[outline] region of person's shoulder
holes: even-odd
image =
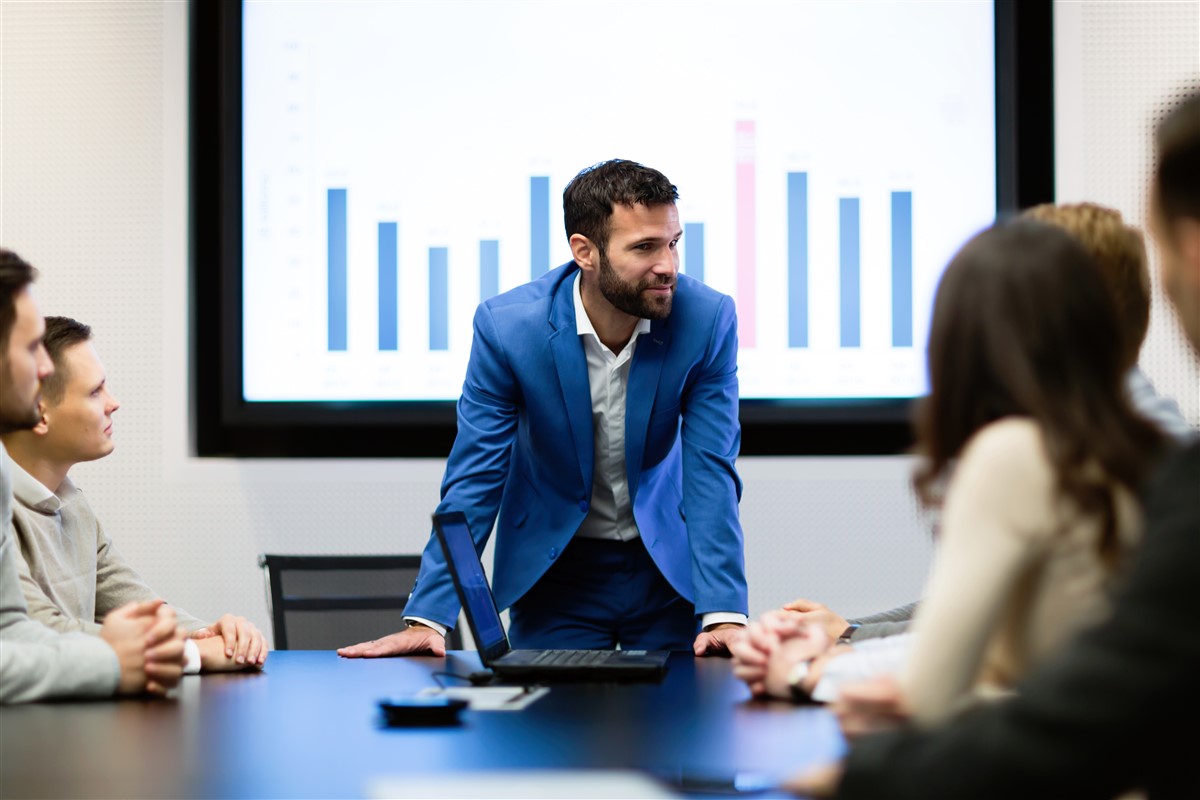
[[[994,472],[1029,478],[1049,477],[1052,469],[1045,445],[1044,433],[1038,423],[1027,417],[1012,416],[999,419],[982,427],[971,437],[964,448],[960,462],[960,468],[966,465],[982,466]]]
[[[558,267],[534,279],[485,300],[482,304],[492,309],[497,309],[510,306],[549,301],[556,295],[563,282],[573,279],[578,268],[573,261]]]
[[[677,279],[676,290],[671,317],[679,321],[701,320],[706,322],[721,314],[734,314],[734,304],[732,298],[701,282],[684,274],[680,274]]]
[[[717,306],[729,296],[696,279],[685,274],[679,274],[677,278],[676,295],[686,297],[695,304],[703,306]]]

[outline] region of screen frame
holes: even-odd
[[[487,666],[510,650],[511,646],[491,589],[491,585],[472,535],[464,511],[450,511],[432,514],[433,527],[463,610],[462,616],[466,617],[473,639],[479,651],[482,663]],[[450,541],[450,536],[455,534],[447,532],[446,528],[460,525],[465,530],[481,572],[488,586],[492,612],[499,623],[500,639],[488,644],[481,636],[477,625],[480,621],[468,607],[467,593],[460,577],[461,569],[470,565],[462,565],[456,560]]]
[[[455,402],[245,402],[242,393],[242,236],[241,111],[242,1],[192,2],[189,9],[189,368],[193,452],[201,457],[446,458],[456,435]],[[995,0],[996,145],[998,217],[1054,199],[1053,9],[1051,0]],[[914,400],[913,399],[741,400],[739,411],[742,428],[741,455],[889,455],[907,452],[913,443],[909,420]]]

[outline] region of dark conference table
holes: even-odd
[[[520,712],[464,711],[462,725],[443,728],[386,728],[379,719],[377,701],[386,696],[411,695],[435,683],[431,674],[440,669],[465,674],[480,667],[475,652],[452,652],[444,659],[421,657],[347,661],[328,651],[277,651],[269,656],[264,673],[186,677],[175,700],[128,700],[7,706],[0,713],[0,797],[136,798],[365,797],[374,780],[481,770],[632,768],[650,773],[675,790],[694,796],[715,796],[692,780],[724,782],[736,775],[750,781],[784,777],[809,765],[834,758],[845,749],[832,716],[824,709],[752,700],[746,687],[732,675],[730,660],[673,653],[662,683],[554,684],[549,693]],[[448,686],[467,685],[462,681],[443,681]]]

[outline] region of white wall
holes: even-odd
[[[1153,132],[1159,120],[1183,96],[1200,90],[1200,2],[1055,2],[1056,185],[1059,202],[1094,201],[1120,210],[1128,223],[1145,228],[1153,158]],[[1147,237],[1154,291],[1150,329],[1142,353],[1142,365],[1160,391],[1176,398],[1188,419],[1195,425],[1200,418],[1200,372],[1166,299],[1157,276],[1158,253],[1151,238]]]
[[[189,457],[186,352],[186,7],[182,2],[0,2],[0,241],[43,270],[37,289],[45,312],[71,315],[93,325],[114,391],[125,403],[116,417],[117,452],[73,472],[123,552],[166,597],[197,615],[241,612],[269,631],[257,554],[261,552],[418,552],[424,543],[443,465],[439,460],[237,461]],[[821,599],[851,615],[909,601],[919,593],[931,553],[925,526],[907,485],[909,462],[902,458],[745,458],[739,465],[746,486],[742,509],[753,613],[800,594]],[[1059,103],[1071,110],[1060,122],[1060,187],[1065,198],[1088,197],[1120,207],[1134,221],[1142,218],[1145,128],[1151,106],[1169,84],[1197,74],[1197,4],[1141,3],[1060,7],[1059,47],[1076,59],[1060,68]],[[1178,396],[1194,423],[1200,416],[1200,399],[1194,369],[1159,299],[1144,366],[1161,388]]]

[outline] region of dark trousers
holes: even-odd
[[[691,650],[698,628],[694,606],[678,594],[663,577],[646,550],[641,538],[625,542],[576,537],[538,583],[510,608],[509,639],[515,649],[614,649],[619,644],[622,649]]]

